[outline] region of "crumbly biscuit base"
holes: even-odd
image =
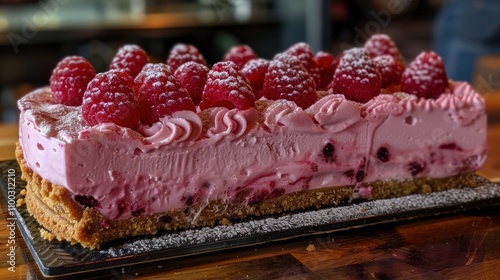
[[[147,234],[155,235],[161,230],[171,230],[207,226],[213,226],[219,223],[226,224],[239,219],[254,216],[262,216],[306,209],[315,207],[334,206],[352,202],[356,196],[355,186],[339,186],[314,190],[306,190],[281,196],[250,205],[237,199],[229,205],[219,201],[202,204],[182,209],[177,209],[145,216],[138,216],[120,220],[109,220],[104,217],[94,208],[86,208],[75,202],[70,191],[63,187],[52,183],[44,179],[26,165],[19,143],[16,149],[16,157],[22,171],[22,179],[27,182],[25,200],[28,211],[38,222],[42,227],[42,237],[50,240],[54,238],[63,241],[67,241],[73,244],[80,243],[83,247],[98,248],[105,243],[116,239]],[[476,187],[474,173],[470,172],[450,177],[437,179],[421,178],[405,181],[385,181],[369,182],[372,189],[370,199],[380,199],[442,191],[455,188]]]

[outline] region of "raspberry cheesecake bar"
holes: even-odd
[[[65,58],[53,69],[49,87],[38,89],[19,100],[20,116],[20,139],[16,154],[27,184],[25,201],[29,211],[43,227],[43,236],[80,244],[85,247],[98,248],[110,240],[145,234],[156,234],[160,231],[213,225],[251,217],[337,205],[360,199],[377,199],[475,186],[473,173],[484,163],[487,153],[485,103],[468,83],[448,80],[442,61],[435,52],[423,52],[407,65],[393,41],[385,35],[375,35],[367,41],[364,47],[347,50],[337,57],[322,51],[315,54],[306,43],[298,43],[269,59],[259,57],[248,45],[232,47],[220,62],[210,65],[193,45],[179,44],[172,48],[165,63],[148,63],[148,54],[137,45],[126,45],[116,53],[109,70],[98,74],[86,59],[74,56]]]

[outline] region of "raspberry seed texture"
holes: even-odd
[[[91,126],[99,124],[111,122],[124,127],[134,128],[139,123],[139,112],[136,97],[133,90],[125,80],[117,73],[112,71],[97,74],[93,80],[91,80],[84,94],[82,108],[83,117]]]
[[[89,82],[95,77],[96,73],[93,66],[84,58],[79,56],[69,56],[60,61],[53,70],[50,80],[50,85],[53,98],[57,103],[72,106],[77,106],[81,105],[84,93]]]

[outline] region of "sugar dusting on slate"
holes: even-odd
[[[138,254],[160,250],[205,244],[213,242],[230,241],[238,238],[256,236],[270,233],[297,229],[307,227],[312,227],[343,222],[347,222],[360,219],[415,211],[463,204],[500,197],[500,186],[478,177],[480,186],[475,188],[454,189],[442,192],[423,195],[413,195],[397,198],[371,201],[347,206],[329,208],[299,213],[294,213],[278,217],[273,217],[236,223],[232,225],[225,225],[188,230],[172,233],[166,233],[160,236],[149,237],[143,237],[137,240],[128,241],[99,251],[94,256],[99,259],[104,258],[119,257],[132,254]]]

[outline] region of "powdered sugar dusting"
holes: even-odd
[[[295,44],[285,51],[285,54],[287,54],[297,58],[304,67],[309,74],[314,80],[316,86],[318,86],[321,82],[320,70],[314,58],[314,54],[311,48],[308,44],[303,42],[300,42]]]
[[[68,143],[77,138],[79,132],[90,127],[81,117],[81,106],[69,106],[58,104],[53,101],[50,90],[47,86],[46,88],[42,88],[30,94],[19,100],[18,105],[21,111],[25,112],[24,116],[28,121],[33,122],[43,135],[47,137],[55,137],[68,142]]]
[[[344,53],[335,72],[333,80],[333,93],[344,94],[347,99],[359,102],[366,102],[380,93],[381,85],[381,77],[378,69],[363,48],[354,48],[344,52]]]
[[[261,58],[256,58],[258,59],[253,59],[248,61],[242,69],[242,72],[246,74],[247,76],[255,73],[259,71],[262,67],[267,68],[269,65],[269,60]]]
[[[295,102],[296,104],[305,109],[311,105],[316,101],[316,94],[315,90],[316,86],[315,82],[312,77],[296,57],[283,53],[275,56],[275,57],[270,63],[264,82],[264,95],[266,98],[275,100],[284,99]]]
[[[201,110],[202,109],[221,106],[231,109],[233,108],[246,109],[253,106],[255,99],[254,93],[249,81],[234,62],[230,61],[223,61],[215,64],[209,72],[207,78],[207,80],[200,105]]]
[[[383,55],[373,58],[374,65],[376,65],[381,75],[382,81],[382,88],[385,88],[389,86],[394,85],[400,84],[402,74],[405,70],[405,66],[401,62],[397,60],[392,56],[388,55]]]
[[[225,54],[224,59],[226,61],[231,61],[237,65],[240,68],[244,67],[244,66],[249,60],[253,59],[257,59],[258,57],[257,55],[251,47],[247,45],[238,45],[231,48],[230,48],[228,52]]]
[[[186,110],[195,111],[195,107],[187,90],[181,86],[180,82],[175,77],[169,65],[165,67],[158,67],[158,70],[153,69],[140,73],[141,78],[143,81],[139,89],[138,94],[139,103],[141,110],[141,119],[144,123],[149,124],[157,122],[160,118],[177,111]]]
[[[434,52],[423,52],[406,68],[402,75],[401,82],[401,89],[406,92],[422,97],[433,98],[437,98],[449,88],[447,75],[441,57]]]
[[[383,55],[389,55],[397,59],[403,60],[398,48],[391,38],[385,34],[376,34],[372,36],[366,42],[364,47],[368,55],[372,58]]]
[[[167,64],[171,66],[174,71],[183,64],[187,62],[193,61],[204,65],[208,65],[205,59],[198,49],[194,46],[189,44],[184,44],[180,43],[175,45],[171,50],[169,56],[167,60]]]
[[[137,45],[129,44],[121,47],[117,52],[111,63],[110,68],[111,70],[120,69],[125,71],[134,77],[140,72],[143,67],[149,60],[147,53],[141,48]]]

